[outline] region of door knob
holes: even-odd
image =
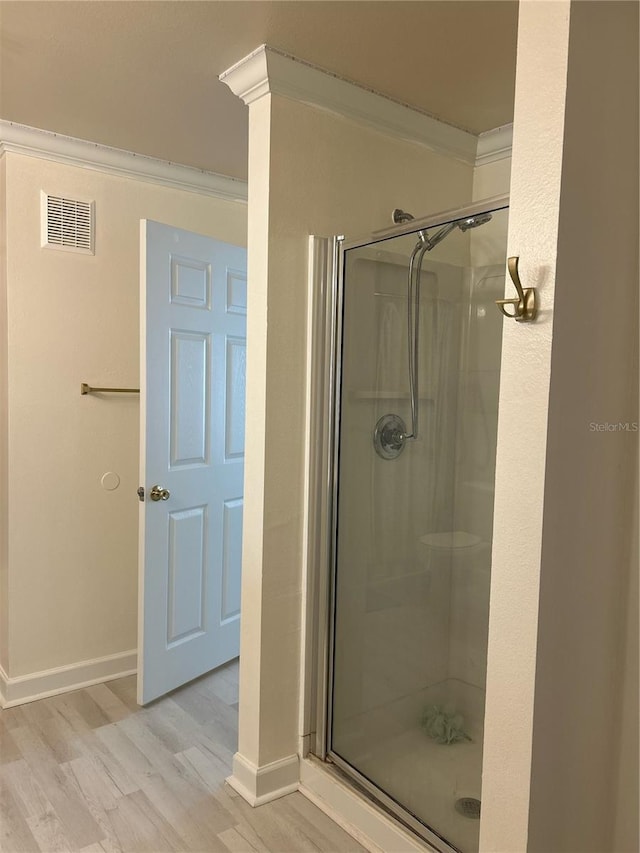
[[[150,491],[150,497],[152,501],[165,501],[169,499],[170,495],[170,491],[158,485],[154,485]]]

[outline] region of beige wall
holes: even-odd
[[[0,157],[0,666],[6,672],[8,668],[8,620],[7,615],[8,587],[8,561],[7,524],[8,520],[7,487],[8,470],[7,463],[7,435],[8,423],[7,400],[7,332],[6,313],[7,309],[6,272],[6,157]]]
[[[619,740],[625,752],[637,744],[637,692],[635,726],[622,714],[627,598],[635,585],[630,579],[638,432],[593,430],[592,424],[638,422],[638,235],[639,140],[638,135],[638,4],[609,2],[571,3],[565,123],[547,445],[529,836],[531,853],[613,850],[614,816],[636,819],[635,838],[627,837],[621,850],[638,850],[638,752],[625,788],[617,787]],[[628,649],[626,664],[633,667],[633,649]],[[630,621],[629,642],[635,639]],[[592,50],[596,32],[598,49]]]
[[[537,322],[528,326],[505,321],[501,379],[481,837],[481,851],[527,850],[531,853],[596,853],[637,849],[637,752],[617,767],[617,757],[637,744],[637,692],[633,695],[635,652],[624,644],[636,642],[635,613],[626,627],[626,596],[633,593],[629,575],[637,433],[593,431],[591,422],[637,422],[638,206],[638,21],[636,4],[558,2],[522,2],[520,8],[509,240],[509,255],[520,255],[522,281],[539,288],[541,310]],[[625,785],[619,785],[622,771],[629,772]]]
[[[483,756],[483,803],[479,844],[483,853],[527,850],[530,785],[532,724],[535,681],[537,629],[549,380],[551,366],[552,318],[557,247],[557,226],[561,180],[569,17],[569,0],[550,3],[524,2],[520,4],[510,199],[508,256],[521,256],[520,273],[527,283],[538,286],[541,309],[536,323],[527,324],[504,320],[498,423],[485,728]]]
[[[7,261],[9,376],[9,602],[4,600],[3,624],[8,624],[10,652],[6,668],[10,678],[135,649],[137,620],[138,418],[138,397],[113,396],[101,399],[79,394],[80,383],[137,387],[139,383],[139,219],[150,218],[242,245],[246,240],[246,209],[245,205],[8,152],[5,156],[7,175]],[[96,201],[95,257],[40,248],[40,192]],[[105,492],[99,480],[106,471],[114,471],[122,478],[118,490]]]
[[[638,804],[640,800],[639,779],[640,734],[638,724],[640,717],[639,700],[640,692],[639,677],[640,673],[639,656],[639,568],[640,564],[638,518],[638,474],[636,461],[635,498],[631,508],[629,579],[627,588],[623,591],[626,596],[625,633],[624,649],[620,657],[621,673],[621,683],[618,731],[619,736],[616,753],[617,767],[614,798],[614,820],[612,849],[618,853],[635,853],[639,848]]]
[[[249,210],[249,277],[246,480],[243,573],[243,607],[239,754],[258,767],[297,753],[300,734],[298,720],[302,576],[306,322],[307,243],[309,234],[355,236],[390,225],[391,210],[398,206],[421,215],[470,202],[472,187],[472,167],[430,152],[424,147],[391,138],[332,113],[276,96],[266,95],[250,105]]]

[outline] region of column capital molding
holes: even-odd
[[[277,95],[332,112],[389,135],[423,145],[435,152],[475,165],[478,139],[476,135],[447,124],[397,101],[263,44],[221,74],[218,78],[248,105],[269,94]]]

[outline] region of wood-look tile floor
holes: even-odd
[[[134,676],[0,711],[0,849],[8,853],[70,851],[86,853],[188,851],[203,853],[243,853],[253,851],[276,853],[354,853],[365,849],[298,792],[254,810],[225,783],[237,741],[238,662],[232,662],[142,709],[136,704]]]

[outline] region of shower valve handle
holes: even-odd
[[[401,453],[405,446],[406,439],[410,437],[407,433],[405,422],[398,415],[392,414],[388,414],[379,419],[374,430],[373,441],[374,447],[379,456],[384,459],[394,459]]]

